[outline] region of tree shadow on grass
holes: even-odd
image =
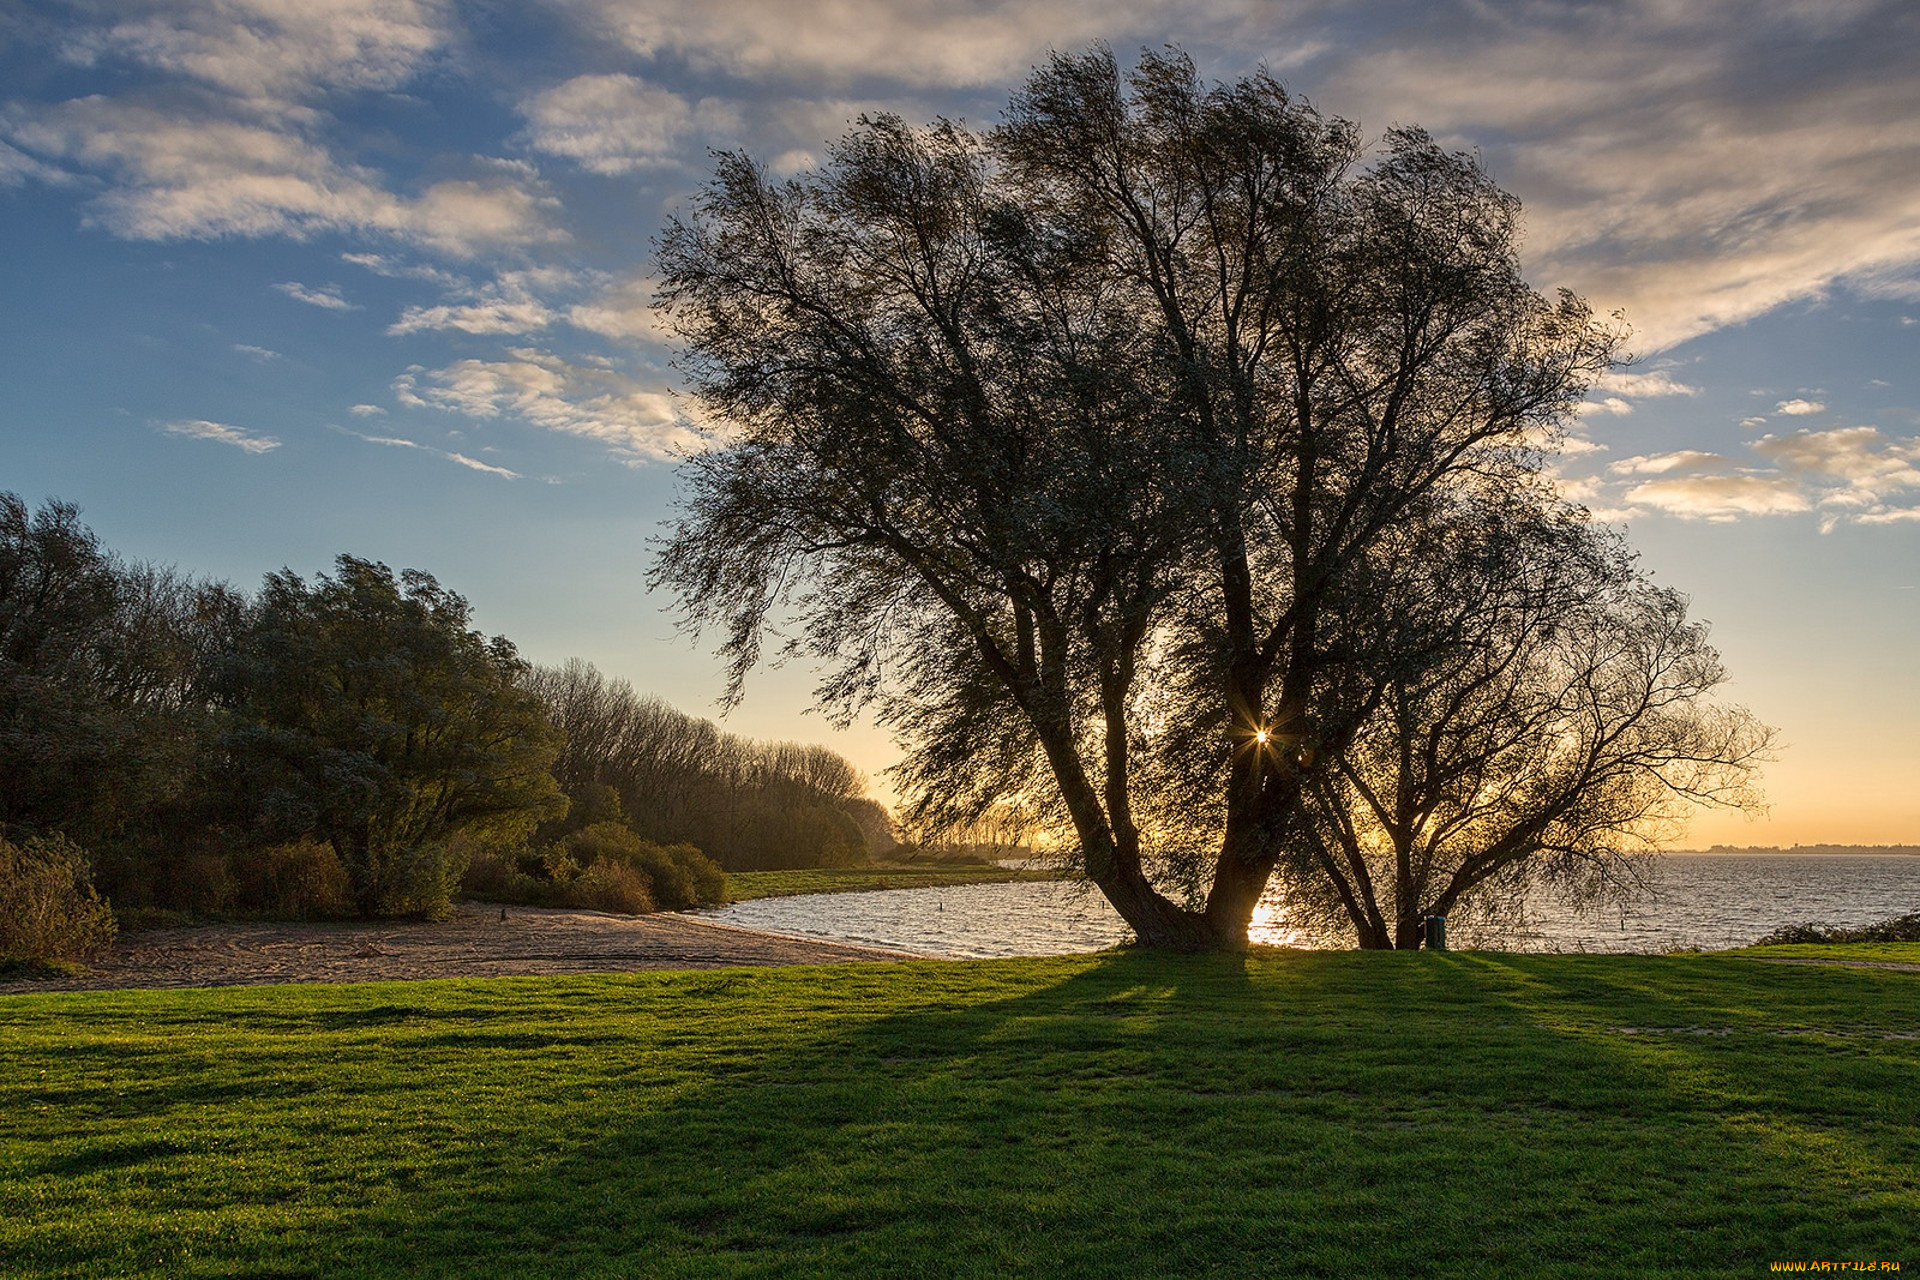
[[[327,1074],[343,1136],[306,1165],[332,1163],[339,1186],[308,1186],[290,1211],[201,1246],[208,1273],[266,1265],[330,1275],[1463,1275],[1753,1274],[1774,1257],[1900,1258],[1920,1217],[1911,1099],[1920,1095],[1920,1043],[1877,1039],[1833,1047],[1770,1034],[1835,1001],[1792,972],[1779,992],[1705,963],[1450,954],[1257,953],[1243,958],[1113,953],[1016,964],[913,964],[317,990],[301,997],[311,1033],[289,1033],[285,1073],[313,1070],[308,1060],[351,1050],[368,1078]],[[1912,1014],[1912,991],[1879,981],[1846,988],[1854,1020],[1890,1028]],[[1646,1035],[1623,1027],[1735,1025],[1729,1037]],[[278,1017],[281,1003],[265,997],[222,1006],[232,1018]],[[403,1007],[422,1015],[375,1027],[355,1014]]]
[[[642,1089],[595,1112],[595,1140],[505,1177],[487,1197],[389,1224],[394,1236],[356,1261],[429,1274],[456,1274],[476,1255],[504,1259],[507,1274],[897,1274],[1074,1276],[1455,1273],[1746,1272],[1788,1246],[1856,1255],[1908,1237],[1862,1226],[1859,1206],[1920,1208],[1881,1134],[1851,1132],[1856,1116],[1838,1110],[1844,1160],[1783,1166],[1779,1131],[1751,1120],[1769,1105],[1764,1058],[1700,1064],[1710,1047],[1667,1048],[1595,1033],[1618,1010],[1661,997],[1620,990],[1581,966],[1506,968],[1468,957],[1305,954],[1171,958],[1132,953],[1063,964],[1053,980],[1013,980],[984,990],[934,966],[843,980],[914,985],[915,1008],[861,1020],[842,1005],[767,1013],[788,1023],[772,1052],[717,1056],[698,1085],[664,1097]],[[1815,1068],[1801,1081],[1811,1108],[1828,1089]],[[1719,1010],[1709,984],[1683,1007]]]

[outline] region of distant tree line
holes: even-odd
[[[515,897],[637,909],[715,900],[725,891],[718,867],[838,865],[860,861],[892,843],[886,812],[863,795],[864,778],[825,747],[747,742],[575,662],[555,671],[533,669],[507,639],[473,630],[469,603],[427,574],[345,555],[310,581],[288,570],[269,575],[256,594],[120,557],[103,547],[73,505],[51,500],[36,510],[12,493],[0,494],[0,899],[0,914],[26,922],[58,896],[63,917],[94,922],[67,933],[99,943],[99,895],[126,911],[309,916],[440,916],[475,869]]]
[[[694,844],[730,871],[854,865],[896,843],[887,810],[864,795],[865,779],[846,759],[826,747],[789,742],[759,742],[726,733],[576,659],[558,668],[534,668],[522,680],[564,737],[553,771],[578,814],[619,815],[641,836],[657,842]]]

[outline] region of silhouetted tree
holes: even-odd
[[[1367,665],[1386,660],[1366,626],[1394,582],[1380,571],[1382,544],[1454,486],[1524,481],[1554,430],[1610,358],[1615,338],[1570,294],[1544,300],[1520,279],[1514,245],[1518,205],[1465,156],[1446,153],[1417,129],[1394,130],[1368,165],[1352,125],[1320,116],[1263,73],[1209,89],[1181,55],[1147,55],[1128,76],[1102,51],[1050,59],[1013,99],[1002,127],[984,135],[945,121],[920,132],[889,116],[864,118],[816,173],[776,182],[744,155],[724,154],[688,220],[670,224],[660,249],[661,303],[702,403],[733,434],[688,465],[689,503],[654,578],[679,592],[691,624],[720,626],[736,692],[777,609],[803,621],[794,646],[832,664],[821,697],[843,716],[873,700],[910,750],[902,771],[914,821],[966,822],[1006,796],[1057,816],[1095,882],[1147,945],[1238,946],[1316,776],[1362,728]],[[1158,703],[1166,684],[1205,698],[1207,713],[1163,734]],[[1205,778],[1215,803],[1183,816],[1161,798],[1192,793]]]
[[[1379,671],[1360,730],[1312,778],[1305,836],[1279,867],[1290,910],[1345,922],[1363,947],[1416,947],[1424,916],[1495,915],[1541,884],[1575,900],[1623,899],[1644,885],[1644,855],[1676,834],[1693,805],[1744,807],[1757,803],[1752,777],[1773,735],[1743,709],[1713,701],[1725,674],[1702,624],[1688,622],[1684,597],[1645,581],[1616,536],[1594,529],[1581,513],[1504,494],[1448,514],[1431,553],[1407,560],[1425,583],[1396,594],[1408,606],[1376,620],[1402,661]]]

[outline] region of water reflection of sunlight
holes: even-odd
[[[1312,929],[1290,918],[1284,894],[1278,885],[1270,882],[1250,920],[1248,936],[1250,942],[1259,945],[1311,948],[1335,948],[1352,946],[1351,940],[1343,940],[1323,930]]]

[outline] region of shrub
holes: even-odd
[[[644,876],[650,890],[650,897],[658,908],[673,910],[725,901],[725,876],[720,867],[688,843],[661,847],[640,837],[624,824],[608,822],[591,825],[562,839],[549,856],[584,865],[589,869],[610,863],[622,865]]]
[[[1859,927],[1849,928],[1808,923],[1786,926],[1763,937],[1754,945],[1776,945],[1804,943],[1920,942],[1920,911]]]
[[[231,863],[239,903],[247,910],[278,919],[329,919],[352,915],[353,907],[348,873],[330,844],[309,839],[290,843],[241,851],[233,856]]]
[[[415,917],[438,920],[451,916],[454,892],[459,885],[466,865],[467,850],[453,842],[435,842],[412,846],[384,846],[367,850],[361,866],[347,868],[355,880],[354,894],[361,913],[374,918]]]
[[[662,909],[679,910],[702,905],[718,904],[725,901],[725,874],[718,865],[688,843],[663,846],[641,841],[641,848],[627,857],[628,863],[646,874],[652,883],[655,899]]]
[[[555,887],[551,882],[529,873],[520,866],[512,855],[490,850],[473,853],[461,882],[462,891],[470,897],[484,901],[539,905],[552,904]]]
[[[649,877],[620,861],[610,860],[592,864],[567,886],[563,899],[570,905],[588,909],[627,914],[644,914],[656,909]]]
[[[112,911],[93,889],[90,866],[84,851],[60,835],[30,839],[19,845],[0,839],[0,962],[41,963],[82,959],[105,950],[115,938],[116,926]]]

